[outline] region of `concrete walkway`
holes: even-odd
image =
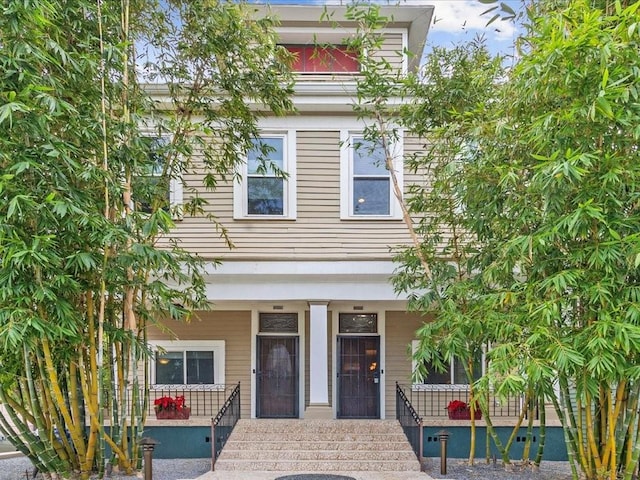
[[[301,475],[301,472],[277,472],[273,471],[269,472],[261,471],[212,471],[201,476],[196,480],[274,480],[280,477],[291,475]],[[321,474],[332,475],[339,475],[348,477],[352,477],[356,480],[429,480],[433,477],[421,472],[383,472],[367,471],[365,472],[307,472],[315,475]]]

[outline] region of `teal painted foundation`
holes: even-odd
[[[159,442],[155,447],[153,453],[153,458],[163,459],[182,458],[211,458],[212,453],[211,432],[211,427],[184,427],[174,426],[170,427],[152,426],[147,426],[144,430],[143,437],[150,437]]]
[[[211,427],[149,426],[144,429],[143,437],[150,437],[159,442],[155,447],[153,457],[161,459],[184,458],[212,458]],[[447,454],[448,458],[469,458],[470,430],[469,426],[447,426],[444,430],[448,431]],[[547,427],[543,459],[550,461],[567,461],[567,454],[562,429],[558,427]],[[428,457],[439,457],[441,447],[438,433],[444,428],[426,426],[423,430],[423,456]],[[513,444],[509,455],[512,460],[518,460],[522,458],[526,428],[521,428],[516,436],[516,440]],[[486,427],[476,427],[476,448],[475,457],[479,459],[486,457]],[[504,445],[512,431],[510,427],[495,427]],[[532,444],[530,458],[534,459],[540,442],[538,428],[534,428],[534,434],[535,440]],[[490,458],[494,455],[499,459],[498,450],[490,438]]]
[[[466,426],[429,427],[425,426],[423,430],[423,456],[428,457],[439,457],[441,447],[438,433],[443,430],[448,431],[447,454],[448,458],[468,458],[470,451],[470,428]],[[554,461],[564,461],[568,459],[562,428],[558,427],[547,427],[545,431],[546,435],[543,454],[543,460]],[[527,432],[526,428],[521,428],[516,436],[516,440],[512,445],[509,454],[510,460],[520,460],[522,456]],[[485,427],[476,427],[476,441],[475,458],[485,458],[487,439]],[[513,429],[509,427],[494,427],[503,445],[506,443]],[[534,440],[531,447],[530,459],[535,459],[540,441],[538,428],[533,428],[533,434]],[[500,460],[500,456],[493,440],[489,437],[490,447],[490,457],[496,456]]]

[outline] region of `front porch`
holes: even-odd
[[[439,436],[444,429],[451,437],[449,457],[468,457],[470,420],[449,420],[445,408],[440,409],[437,405],[447,403],[452,399],[467,399],[464,389],[451,389],[445,394],[424,390],[403,390],[401,386],[396,387],[396,420],[240,419],[240,384],[211,391],[188,389],[155,390],[154,395],[184,395],[188,403],[192,398],[195,415],[186,420],[156,420],[151,414],[144,433],[160,441],[155,453],[158,458],[212,458],[212,467],[220,456],[231,434],[235,431],[236,447],[227,450],[243,451],[249,449],[249,441],[253,436],[258,442],[258,452],[278,451],[265,454],[271,469],[291,470],[293,464],[280,461],[297,457],[282,453],[290,444],[292,449],[303,449],[306,453],[299,458],[301,462],[328,460],[333,449],[345,468],[354,466],[355,461],[368,462],[371,456],[378,458],[378,446],[392,441],[404,444],[412,453],[413,461],[419,465],[426,457],[438,457],[440,446]],[[503,441],[511,434],[520,410],[516,401],[512,400],[501,404],[494,403],[492,422]],[[548,427],[546,432],[548,448],[544,458],[554,460],[566,460],[561,427]],[[487,450],[486,421],[477,419],[476,424],[478,444],[476,454],[479,458],[495,451],[491,444]],[[522,427],[511,451],[516,459],[520,454],[527,430]],[[421,418],[410,399],[411,397],[420,411],[433,411],[434,415]],[[243,461],[243,453],[226,454],[230,461]],[[220,401],[220,408],[215,418],[207,414]],[[534,434],[534,443],[541,441],[538,424]],[[223,401],[223,392],[232,392],[230,396]],[[243,429],[234,428],[239,420]],[[339,455],[344,450],[353,452]],[[249,456],[257,458],[263,453]],[[403,439],[396,437],[399,431]],[[378,469],[385,465],[379,462]]]

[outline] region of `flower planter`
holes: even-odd
[[[156,411],[156,419],[189,419],[190,413],[190,407],[185,407],[179,410],[173,409],[164,409]]]
[[[449,419],[456,420],[471,420],[471,413],[470,409],[463,409],[461,410],[448,410]],[[479,420],[482,418],[482,411],[474,411],[474,419]]]

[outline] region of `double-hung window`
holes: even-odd
[[[224,341],[177,341],[173,342],[164,342],[154,345],[154,356],[152,364],[152,379],[154,385],[211,385],[224,383]]]
[[[234,218],[295,218],[295,132],[264,134],[253,140],[253,147],[248,151],[246,161],[239,181],[234,191]]]
[[[347,137],[343,133],[342,169],[342,179],[341,218],[400,218],[400,211],[398,202],[393,193],[393,185],[389,165],[393,168],[397,178],[401,186],[403,180],[400,147],[399,142],[391,143],[387,152],[381,143],[366,139],[361,135],[352,134]],[[389,155],[391,162],[386,161]]]

